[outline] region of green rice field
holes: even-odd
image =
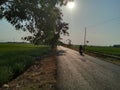
[[[6,83],[17,76],[24,71],[29,67],[35,62],[37,56],[38,57],[43,56],[43,54],[48,54],[50,51],[51,50],[49,46],[42,45],[40,46],[35,46],[31,44],[19,44],[5,43],[1,43],[0,46],[0,86],[5,83]]]
[[[117,56],[120,56],[120,48],[116,47],[105,47],[93,46],[89,46],[85,48],[87,49],[85,50],[93,51],[105,54]]]
[[[86,46],[86,51],[90,51],[99,52],[99,53],[111,55],[120,56],[120,48],[116,47],[109,47],[105,46],[107,47],[103,46]],[[75,45],[71,47],[75,49],[78,50],[79,50],[79,46],[78,45]]]

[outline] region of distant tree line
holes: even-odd
[[[113,45],[113,47],[120,47],[120,45]]]

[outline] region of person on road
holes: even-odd
[[[79,51],[80,55],[84,56],[83,55],[83,48],[81,44],[79,47]]]

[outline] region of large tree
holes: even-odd
[[[68,31],[68,23],[63,22],[62,16],[63,16],[60,8],[59,7],[65,4],[69,0],[0,0],[0,19],[4,18],[14,26],[15,26],[15,28],[19,30],[20,29],[24,31],[28,31],[33,35],[31,36],[25,37],[24,39],[29,41],[35,44],[46,44],[51,45],[52,49],[55,48],[60,37],[60,34],[68,34],[67,29]]]

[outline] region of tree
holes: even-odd
[[[1,0],[0,3],[0,19],[4,18],[14,26],[15,26],[16,29],[22,29],[24,31],[29,31],[32,35],[33,36],[29,36],[22,38],[29,41],[32,43],[37,44],[46,44],[51,45],[51,48],[54,49],[57,45],[57,43],[60,37],[60,34],[68,34],[67,29],[68,31],[68,23],[63,22],[62,15],[63,17],[62,12],[58,6],[61,6],[65,4],[69,0]]]

